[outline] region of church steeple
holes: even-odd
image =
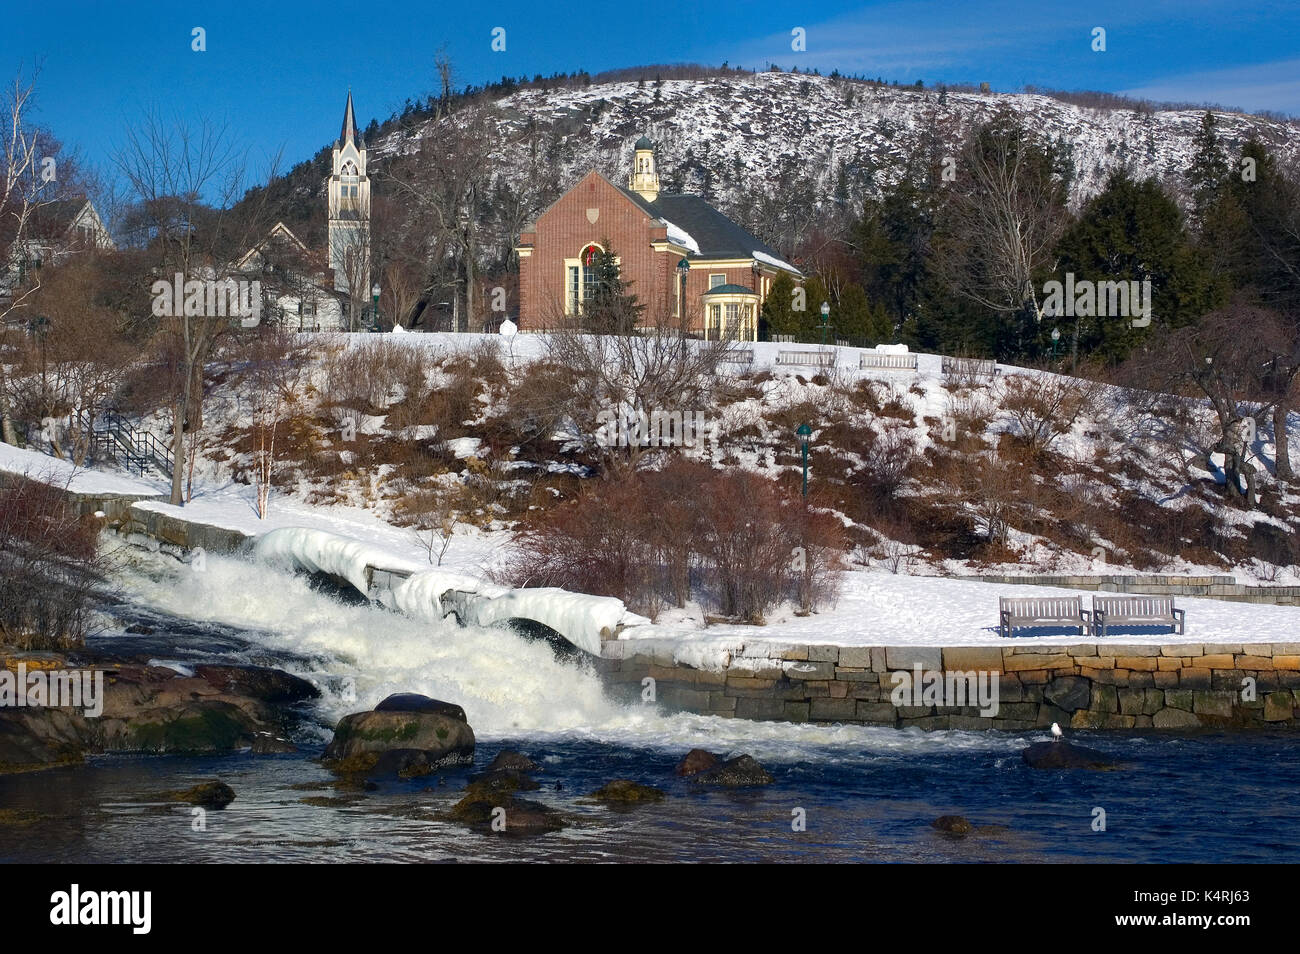
[[[657,199],[660,189],[659,177],[656,172],[653,143],[643,135],[634,146],[634,154],[633,169],[629,184],[629,188],[651,203]]]
[[[357,129],[352,96],[349,90],[339,139],[332,151],[332,166],[328,189],[329,266],[334,271],[334,286],[336,290],[347,291],[355,297],[366,298],[370,285],[370,183],[367,172],[367,150]]]
[[[340,147],[350,142],[358,145],[362,145],[355,118],[351,91],[349,87],[341,132],[338,143]]]

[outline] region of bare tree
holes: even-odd
[[[50,200],[38,170],[39,150],[39,133],[28,118],[36,91],[36,75],[26,79],[20,70],[7,92],[3,117],[5,125],[0,164],[0,279],[22,254],[22,249],[33,214],[42,203]],[[23,288],[0,289],[4,294],[0,299],[0,329],[5,327],[12,313],[26,306],[30,297],[40,288],[38,272]],[[9,403],[4,364],[0,359],[0,440],[16,445],[19,440]]]
[[[1024,327],[1041,319],[1042,307],[1034,280],[1051,265],[1054,249],[1066,223],[1064,181],[1055,173],[1050,155],[1033,134],[1008,117],[1000,117],[975,132],[956,159],[957,178],[949,185],[949,200],[943,208],[942,227],[936,238],[935,268],[953,292],[1001,315],[1019,319]]]
[[[732,345],[728,340],[699,341],[682,334],[683,319],[659,315],[633,334],[585,334],[573,320],[556,319],[545,341],[549,359],[572,374],[572,388],[566,395],[570,403],[567,418],[596,442],[602,412],[650,420],[656,412],[711,415],[717,406],[716,394],[720,386],[718,366]],[[643,450],[635,440],[622,449],[607,441],[604,450],[607,463],[617,468],[625,462],[634,468]]]
[[[164,281],[179,273],[184,279],[211,278],[267,231],[268,190],[260,189],[260,198],[246,204],[237,218],[231,211],[244,185],[246,170],[239,160],[236,137],[224,126],[205,120],[193,127],[179,118],[169,121],[151,111],[139,123],[125,124],[125,141],[112,158],[136,201],[132,222],[139,243],[153,252]],[[180,314],[163,319],[163,334],[174,337],[174,386],[171,400],[173,423],[173,468],[170,503],[182,505],[186,428],[201,427],[204,367],[218,336],[232,327],[228,316],[186,314],[190,308],[176,308]],[[267,180],[273,177],[278,157],[272,161]]]

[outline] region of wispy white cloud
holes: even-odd
[[[1122,91],[1125,95],[1157,101],[1190,102],[1205,102],[1255,111],[1268,110],[1300,116],[1300,58],[1256,65],[1198,72],[1169,77]]]

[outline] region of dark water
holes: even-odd
[[[541,757],[543,789],[526,796],[560,808],[571,822],[566,831],[526,839],[472,832],[437,817],[456,800],[471,768],[415,780],[386,782],[370,793],[332,789],[332,776],[309,759],[317,751],[281,756],[236,755],[218,758],[102,757],[85,766],[0,779],[0,859],[7,861],[446,861],[450,860],[731,861],[970,861],[1289,862],[1300,860],[1300,773],[1291,739],[1284,736],[1202,736],[1183,738],[1109,734],[1086,741],[1134,759],[1127,768],[1110,772],[1043,772],[1026,768],[1014,752],[947,750],[886,756],[811,749],[798,761],[765,763],[777,780],[766,788],[741,792],[700,792],[671,773],[680,752],[577,741],[504,740],[479,747],[480,767],[505,745]],[[205,831],[195,831],[191,807],[161,802],[158,793],[219,777],[235,788],[237,799],[223,811],[207,811]],[[588,803],[582,796],[617,776],[631,778],[666,789],[665,802],[623,811]],[[958,839],[933,831],[928,822],[949,812],[962,814],[978,825],[1006,827]],[[1106,811],[1106,831],[1091,830],[1096,807]],[[802,808],[807,831],[792,831],[793,810]]]
[[[127,600],[105,608],[113,620],[93,646],[135,658],[230,660],[282,666],[311,678],[325,693],[296,730],[300,753],[280,756],[168,757],[103,756],[81,766],[0,778],[0,860],[118,862],[587,860],[592,861],[893,861],[1300,862],[1300,766],[1294,733],[1206,734],[1076,733],[1074,739],[1125,761],[1116,772],[1045,772],[1026,768],[1018,752],[1044,734],[898,731],[878,728],[800,726],[633,712],[603,701],[594,677],[510,637],[451,633],[427,633],[377,609],[328,605],[290,580],[248,579],[232,568],[230,577],[203,581],[209,591],[180,592],[184,579],[127,589]],[[463,703],[480,738],[475,765],[416,780],[383,782],[373,791],[340,790],[315,760],[340,713],[368,708],[383,694],[419,688]],[[559,808],[569,822],[565,831],[529,838],[473,832],[439,816],[458,799],[470,772],[481,769],[502,748],[518,749],[544,764],[541,790],[524,796]],[[694,745],[732,754],[751,752],[776,777],[772,786],[741,792],[701,791],[672,774],[677,760]],[[205,813],[206,830],[196,830],[191,807],[163,801],[160,794],[214,778],[225,780],[238,794],[229,808]],[[665,789],[666,801],[625,811],[590,803],[584,796],[613,778],[629,778]],[[959,839],[936,832],[929,822],[943,814],[959,814],[988,829]],[[431,661],[418,655],[428,639],[450,640]],[[501,655],[497,669],[468,653]],[[1105,831],[1095,831],[1095,808],[1105,811]],[[798,809],[806,820],[806,831],[791,830]],[[295,635],[294,621],[320,611]],[[578,694],[586,708],[564,708]]]

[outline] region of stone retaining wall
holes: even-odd
[[[163,545],[167,545],[189,551],[201,547],[205,552],[238,555],[251,552],[255,537],[238,530],[219,527],[132,505],[116,520],[110,519],[110,524],[129,539],[137,535],[154,540]]]
[[[716,672],[675,663],[670,648],[639,648],[635,640],[607,642],[597,666],[614,693],[630,701],[642,696],[644,678],[653,678],[656,702],[668,709],[728,717],[799,722],[842,722],[931,729],[995,729],[1023,731],[1052,725],[1099,729],[1296,728],[1300,723],[1300,643],[1242,644],[1071,644],[992,647],[844,647],[812,645],[778,648],[772,657],[732,656],[727,667]],[[998,712],[982,717],[977,706],[896,706],[891,700],[895,671],[913,672],[918,663],[926,671],[990,672],[998,681]],[[1243,698],[1244,679],[1254,679],[1254,699]]]
[[[1236,601],[1282,605],[1300,605],[1300,586],[1250,585],[1238,584],[1233,576],[1135,576],[1117,575],[1093,576],[1082,575],[1036,576],[986,574],[956,577],[980,582],[1032,586],[1047,586],[1070,589],[1158,596],[1194,596]]]

